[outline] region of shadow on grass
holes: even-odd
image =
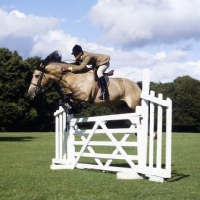
[[[175,170],[173,170],[171,174],[171,178],[166,180],[168,181],[166,182],[173,182],[180,181],[182,179],[187,178],[191,175],[181,174],[179,173]],[[127,164],[115,164],[117,165],[112,165],[114,166],[127,168],[131,167]],[[161,167],[163,169],[165,169],[166,165],[164,164],[162,164]],[[155,163],[153,166],[154,167],[156,167]],[[136,163],[135,163],[136,165],[138,164]]]
[[[36,137],[0,137],[0,142],[29,142],[33,140],[34,139],[36,139]]]
[[[189,177],[191,175],[180,174],[175,170],[173,171],[172,172],[172,177],[170,179],[169,178],[167,182],[174,182],[182,180],[181,179]]]
[[[124,163],[120,164],[112,164],[109,166],[115,166],[119,167],[130,168],[130,165],[127,163]],[[161,167],[163,170],[166,166],[166,164],[162,164]],[[153,167],[156,168],[156,164],[153,164]],[[136,165],[138,165],[138,163],[136,162],[133,163]],[[148,162],[147,164],[147,168],[149,166]]]
[[[180,179],[188,178],[190,175],[181,174],[179,173],[175,170],[173,171],[172,171],[171,175],[172,177],[168,179],[166,179],[168,183],[169,182],[174,182],[182,180]],[[115,167],[130,168],[129,164],[125,163],[120,163],[122,164],[117,163],[119,164],[111,164],[109,165]],[[101,170],[95,169],[97,170],[93,169],[86,169],[84,170],[93,171],[97,171],[101,172]],[[105,172],[111,174],[116,174],[116,172],[108,171]],[[163,163],[161,167],[164,169],[166,165],[164,164]],[[88,162],[86,163],[89,164],[96,165],[96,164]],[[153,166],[156,167],[155,163]],[[105,163],[101,163],[104,165],[105,165]],[[136,163],[135,163],[136,165],[138,164]]]

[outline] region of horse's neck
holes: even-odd
[[[64,63],[52,63],[50,64],[45,68],[48,73],[54,76],[61,75],[62,73],[62,67],[68,65]]]
[[[70,88],[72,90],[76,90],[77,83],[80,87],[81,84],[83,87],[91,87],[95,84],[90,85],[94,80],[93,75],[93,71],[89,70],[89,69],[85,71],[87,72],[82,73],[82,72],[75,74],[71,72],[67,72],[63,74],[61,68],[62,70],[62,67],[67,65],[68,66],[72,65],[73,64],[57,63],[50,63],[46,68],[47,72],[48,70],[49,76],[50,78],[61,83],[62,84],[66,87]]]

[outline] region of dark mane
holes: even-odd
[[[49,55],[43,60],[40,61],[37,65],[36,69],[42,71],[44,71],[45,67],[49,64],[53,62],[57,62],[61,63],[62,56],[57,50],[53,52]]]
[[[61,62],[62,56],[60,53],[61,52],[58,52],[57,50],[53,52],[44,59],[43,61],[45,65],[45,66],[52,62]]]

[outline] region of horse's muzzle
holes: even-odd
[[[36,93],[36,92],[35,88],[29,88],[28,93],[31,99],[33,99],[35,97]]]

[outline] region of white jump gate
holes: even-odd
[[[52,161],[51,169],[72,169],[77,168],[98,169],[104,171],[112,171],[117,172],[117,178],[122,179],[135,179],[146,178],[153,181],[162,182],[166,179],[171,177],[171,162],[172,134],[171,130],[172,124],[172,102],[168,97],[165,101],[162,94],[158,94],[157,98],[154,91],[149,91],[150,80],[149,78],[149,70],[143,70],[143,87],[141,97],[142,101],[142,105],[136,107],[136,113],[111,115],[85,118],[74,118],[72,114],[67,116],[62,107],[54,113],[56,120],[55,145],[55,157]],[[118,120],[130,120],[130,127],[113,129],[106,126],[107,121],[115,121]],[[109,141],[94,141],[93,139],[95,134],[106,134]],[[83,130],[79,129],[79,123],[83,123],[93,122],[94,124],[91,129]],[[111,153],[97,153],[95,147],[104,148],[112,147]],[[157,115],[157,140],[154,140],[154,130],[155,112]],[[94,162],[89,164],[90,163],[79,162],[83,157],[94,158]],[[123,160],[122,165],[113,163],[117,160]],[[117,134],[123,135],[122,140],[117,139]],[[81,139],[77,140],[77,135],[79,135]],[[77,151],[77,146],[82,147]],[[162,127],[166,127],[165,131]]]

